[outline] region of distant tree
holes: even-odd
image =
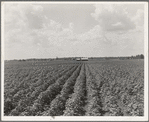
[[[144,59],[144,55],[142,53],[140,56],[141,59]]]

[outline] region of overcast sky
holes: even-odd
[[[103,4],[105,3],[75,4],[76,3],[70,4],[50,3],[42,4],[42,2],[38,3],[18,3],[16,2],[12,3],[4,2],[4,45],[5,59],[15,59],[38,58],[68,57],[90,57],[113,56],[129,56],[139,54],[143,54],[144,52],[144,4],[133,4],[135,3],[127,4]]]

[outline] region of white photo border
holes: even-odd
[[[88,2],[90,1],[84,2],[84,1],[82,2],[68,2],[62,1],[64,2],[58,1],[41,2],[37,1],[32,2],[30,1],[20,1],[22,2],[14,1],[9,2],[5,1],[1,1],[1,21],[2,25],[1,32],[1,54],[1,120],[4,121],[148,121],[148,2],[140,2],[136,1],[130,2],[125,1],[121,2],[105,2],[94,2],[96,1]],[[97,4],[101,3],[108,4],[131,4],[144,4],[145,7],[144,12],[145,16],[144,21],[144,59],[144,99],[144,116],[139,117],[137,116],[127,116],[129,117],[123,116],[116,116],[118,117],[112,116],[72,116],[56,116],[52,117],[48,116],[4,116],[4,17],[5,19],[4,10],[4,4],[7,3],[15,3],[13,2],[22,4],[24,3],[49,4],[67,4],[65,3],[74,4],[72,3],[79,4]]]

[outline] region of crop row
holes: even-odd
[[[22,79],[18,79],[16,78],[14,82],[13,81],[13,86],[11,91],[11,88],[7,89],[9,88],[4,88],[6,89],[5,92],[5,99],[10,98],[8,99],[12,99],[15,96],[21,96],[18,94],[26,94],[21,92],[25,91],[25,88],[28,92],[28,88],[35,88],[40,85],[43,84],[44,80],[47,81],[48,79],[47,80],[45,76],[42,75],[49,75],[50,77],[51,73],[53,75],[52,71],[47,70],[45,71],[43,70],[39,72],[30,71],[26,77],[21,76],[21,74],[24,74],[22,73],[17,75],[20,77],[22,77]],[[33,79],[30,77],[35,76],[38,78]],[[61,72],[65,69],[60,69],[59,73],[60,72]],[[57,73],[55,69],[55,74]],[[16,81],[17,79],[17,82],[15,82]]]
[[[59,95],[58,94],[54,100],[53,99],[50,105],[50,109],[49,107],[48,110],[43,112],[43,114],[41,115],[48,116],[58,116],[63,115],[63,111],[65,110],[65,105],[67,100],[72,93],[73,93],[74,85],[76,81],[77,77],[78,77],[80,72],[81,66],[79,66],[71,76],[65,83],[63,86],[63,87]]]
[[[30,86],[25,89],[19,89],[19,86],[17,90],[16,89],[16,94],[15,92],[13,97],[13,94],[10,100],[10,98],[5,100],[5,110],[4,108],[5,113],[9,113],[11,109],[14,109],[17,105],[18,107],[18,103],[22,104],[25,101],[23,100],[28,101],[32,101],[37,98],[40,93],[41,92],[47,89],[49,85],[53,84],[58,78],[62,76],[72,68],[73,67],[69,67],[69,68],[59,70],[59,72],[54,73],[56,74],[58,74],[53,77],[44,81],[40,79],[35,83],[31,84],[30,85]],[[27,81],[23,81],[25,82],[22,81],[22,82],[23,85],[27,83]],[[28,102],[26,103],[30,104],[33,102]]]
[[[100,80],[101,83],[102,81],[101,92],[102,93],[101,95],[103,103],[103,107],[104,111],[108,111],[105,114],[105,116],[141,116],[145,113],[143,113],[144,109],[143,105],[144,105],[143,101],[144,97],[143,98],[144,81],[143,68],[142,64],[137,64],[141,62],[118,62],[116,63],[110,64],[103,63],[102,66],[97,65],[99,64],[92,64],[93,70],[94,68],[97,73],[97,75]]]
[[[78,77],[74,86],[74,92],[66,102],[64,113],[63,115],[66,116],[83,116],[85,114],[85,110],[84,107],[86,99],[86,81],[85,70],[85,66],[83,63],[83,65],[80,72],[79,77]]]
[[[66,64],[66,62],[62,63],[58,62],[42,62],[37,62],[33,63],[29,62],[24,63],[20,62],[18,64],[14,61],[9,67],[8,64],[5,68],[4,105],[4,115],[9,116],[144,116],[144,69],[143,62],[139,61],[102,61],[100,62],[93,62],[73,63]],[[36,66],[40,63],[40,66]]]
[[[93,74],[92,73],[88,66],[86,64],[86,77],[87,75],[86,79],[86,83],[87,95],[87,99],[86,112],[86,116],[102,116],[104,112],[102,109],[102,104],[100,94],[101,94],[100,91],[100,87],[98,86],[101,86],[97,84],[97,80]]]
[[[25,110],[17,111],[18,113],[23,112],[21,115],[23,115],[24,112],[26,116],[26,114],[29,115],[27,114],[32,115],[37,115],[38,113],[43,111],[46,106],[50,104],[50,103],[60,91],[62,87],[62,86],[65,82],[70,76],[72,73],[77,67],[75,66],[71,69],[61,73],[62,74],[57,76],[60,76],[54,79],[51,79],[51,82],[48,82],[51,84],[45,83],[39,87],[42,87],[40,88],[38,93],[39,95],[35,98],[37,99],[31,98],[35,101],[32,102],[33,104],[28,105],[27,108],[23,109]]]

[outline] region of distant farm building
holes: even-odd
[[[88,58],[84,57],[82,58],[76,58],[76,61],[88,61]]]
[[[86,57],[80,59],[83,61],[88,61],[88,58],[84,58]]]
[[[81,58],[76,58],[76,61],[81,61]]]

